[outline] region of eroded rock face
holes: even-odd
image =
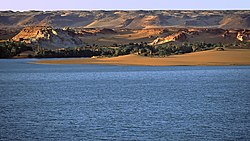
[[[34,46],[52,49],[55,48],[61,48],[74,47],[81,46],[82,44],[81,40],[76,36],[74,32],[68,29],[53,29],[52,27],[44,26],[33,26],[29,27],[25,27],[22,31],[12,38],[13,41],[22,41],[28,44],[33,44]]]
[[[197,42],[216,43],[227,43],[244,42],[250,42],[250,30],[237,29],[233,30],[233,29],[228,30],[215,28],[216,29],[210,28],[212,29],[206,28],[189,28],[191,29],[184,30],[182,29],[178,32],[171,35],[169,35],[163,38],[157,38],[149,45],[158,45],[170,42],[175,42],[175,41],[180,42],[189,41],[187,42],[193,43]]]
[[[244,42],[249,42],[250,40],[250,30],[226,30],[224,34],[222,36],[226,38],[228,37],[232,37],[239,41]]]
[[[242,42],[249,42],[250,40],[250,32],[248,31],[241,31],[243,32],[238,32],[237,35],[237,39]]]
[[[180,31],[180,32],[175,33],[171,35],[167,36],[163,38],[158,38],[151,43],[151,45],[157,45],[166,43],[174,41],[185,41],[187,38],[186,33],[184,31]]]

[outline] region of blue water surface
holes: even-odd
[[[83,65],[44,65],[30,64],[26,62],[36,61],[36,59],[14,59],[6,60],[4,59],[0,61],[0,140],[56,140],[60,141],[65,140],[140,140],[144,141],[149,140],[250,140],[250,66],[209,66],[211,67],[199,66],[157,67],[127,66]]]

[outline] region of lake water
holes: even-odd
[[[250,140],[250,66],[206,67],[191,67],[187,66],[171,67],[147,67],[123,66],[79,65],[42,65],[30,64],[26,63],[36,59],[20,59],[18,60],[0,60],[0,140],[76,140],[191,140]]]

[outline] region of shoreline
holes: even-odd
[[[107,65],[130,66],[246,66],[250,65],[250,49],[227,49],[224,51],[216,51],[215,49],[213,50],[189,53],[180,55],[174,55],[166,57],[145,57],[137,55],[131,54],[122,56],[107,58],[108,57],[96,58],[77,58],[71,59],[49,60],[40,60],[35,62],[31,62],[29,63],[40,64],[52,64],[50,65],[57,64],[84,64],[103,65]]]

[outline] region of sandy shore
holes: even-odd
[[[114,65],[125,65],[148,66],[219,66],[242,65],[250,65],[250,49],[227,49],[224,51],[220,51],[212,50],[192,53],[180,55],[175,55],[167,57],[160,58],[150,57],[144,57],[136,55],[128,55],[116,57],[108,58],[82,58],[76,59],[54,60],[43,60],[35,62],[37,64],[91,64]]]

